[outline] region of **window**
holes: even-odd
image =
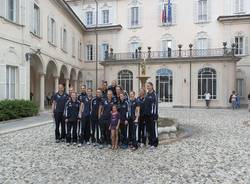
[[[72,57],[75,57],[75,52],[76,48],[75,43],[76,45],[75,41],[75,38],[76,37],[72,36]]]
[[[93,45],[90,44],[86,46],[87,52],[87,59],[88,61],[92,61],[93,59]]]
[[[62,36],[62,49],[65,51],[67,51],[67,31],[64,27],[63,29]]]
[[[234,4],[235,2],[234,6],[236,7],[234,7],[235,13],[236,14],[244,13],[244,0],[234,0]]]
[[[50,40],[48,40],[50,43],[55,45],[56,43],[56,23],[54,19],[53,18],[49,18],[48,29],[48,33],[49,37],[48,39]]]
[[[235,39],[235,43],[236,45],[235,50],[235,54],[238,55],[243,55],[243,50],[244,46],[243,48],[244,42],[244,37],[242,36],[236,36]]]
[[[125,91],[129,93],[129,92],[133,90],[133,73],[131,71],[127,70],[123,70],[119,72],[118,75],[118,84],[122,86]]]
[[[109,10],[103,10],[102,13],[103,20],[103,24],[108,24],[109,22]]]
[[[33,6],[34,10],[34,17],[33,17],[34,19],[33,22],[34,20],[33,24],[34,22],[33,27],[33,33],[37,35],[40,35],[40,9],[38,5],[34,3],[34,8]]]
[[[210,93],[211,97],[211,99],[216,99],[217,88],[216,71],[214,69],[206,67],[200,70],[199,69],[198,76],[198,99],[203,99],[205,98],[204,95],[206,92],[206,91]]]
[[[172,47],[172,40],[163,40],[162,43],[163,57],[171,57]]]
[[[78,59],[82,60],[83,58],[83,53],[82,50],[83,52],[82,47],[82,42],[79,41],[78,50]]]
[[[134,26],[138,26],[139,24],[139,7],[132,7],[131,10],[131,26],[133,27]]]
[[[16,97],[16,79],[17,81],[16,76],[17,68],[12,66],[7,66],[6,71],[6,95],[7,99],[15,99]]]
[[[163,3],[163,6],[161,16],[161,20],[163,24],[172,24],[173,16],[173,7],[171,2],[170,1],[170,0],[167,2],[169,3]]]
[[[93,86],[93,81],[91,80],[86,80],[86,86],[87,88],[91,88],[92,90]]]
[[[10,21],[16,22],[17,20],[17,12],[18,14],[17,9],[17,0],[7,0],[7,19],[12,20]]]
[[[138,52],[139,42],[135,41],[133,42],[131,42],[131,49],[130,47],[131,50],[132,58],[138,58]]]
[[[157,72],[156,79],[156,92],[158,95],[159,101],[164,102],[172,102],[173,100],[173,74],[171,70],[164,68],[163,69],[159,69]]]
[[[90,11],[86,13],[86,24],[88,25],[92,25],[93,23],[93,13],[94,12]]]
[[[100,59],[104,60],[108,58],[109,44],[107,43],[103,43],[102,46],[102,58]]]
[[[198,3],[198,21],[200,22],[207,21],[208,19],[208,6],[207,2],[208,4],[207,0],[199,0]]]
[[[237,92],[241,98],[242,97],[244,96],[243,91],[243,84],[244,80],[242,79],[237,79],[236,83],[237,87],[236,90],[237,88]]]

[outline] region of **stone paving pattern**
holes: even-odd
[[[98,183],[102,184],[117,183],[174,183],[182,184],[186,183],[197,184],[203,183],[210,184],[218,183],[233,184],[250,184],[250,127],[244,125],[244,121],[250,120],[250,114],[245,110],[231,111],[233,110],[205,110],[173,109],[167,108],[161,110],[161,116],[177,118],[183,127],[191,127],[193,130],[193,136],[178,142],[166,145],[161,145],[155,150],[146,149],[141,149],[135,152],[128,150],[122,150],[114,151],[107,149],[100,150],[91,146],[85,146],[81,148],[71,146],[69,147],[62,143],[58,144],[54,143],[54,128],[51,124],[25,130],[14,132],[0,136],[0,183],[16,183],[20,184],[25,183],[70,183],[74,184],[81,183]]]

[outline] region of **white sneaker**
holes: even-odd
[[[140,145],[141,148],[144,148],[145,146],[144,142],[143,144],[142,142]]]
[[[151,146],[150,149],[152,150],[156,148],[155,146]]]
[[[90,142],[88,140],[87,145],[90,145]]]
[[[78,144],[75,142],[74,141],[73,146],[76,146]]]
[[[83,145],[80,143],[79,142],[78,147],[81,147]]]
[[[93,143],[94,148],[96,145],[96,143]]]
[[[108,145],[108,149],[111,149],[112,147],[109,143]]]
[[[70,146],[70,143],[66,143],[67,146]]]

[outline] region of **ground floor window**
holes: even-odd
[[[129,93],[129,92],[133,90],[133,73],[131,71],[127,70],[123,70],[119,72],[118,75],[118,84],[122,86],[125,91]]]
[[[240,97],[243,97],[244,93],[243,95],[243,84],[244,80],[242,79],[237,79],[236,83],[237,87],[236,89],[238,94],[239,94]]]
[[[199,69],[198,76],[198,99],[203,99],[205,98],[204,95],[206,92],[209,92],[211,96],[211,99],[216,99],[217,88],[216,71],[213,69],[207,67],[200,70]]]
[[[171,70],[167,69],[161,69],[157,71],[156,80],[156,91],[158,95],[159,101],[164,102],[173,102],[173,75]]]
[[[7,66],[6,69],[6,98],[9,99],[15,99],[16,97],[16,80],[17,80],[16,78],[17,68],[12,66]]]
[[[92,90],[93,86],[93,81],[91,80],[86,80],[86,86],[87,88],[91,88]]]

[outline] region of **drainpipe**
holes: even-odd
[[[189,89],[190,87],[189,91],[190,89],[189,94],[189,107],[191,110],[192,106],[192,62],[191,64],[192,56],[192,49],[193,45],[191,44],[189,44],[190,57],[189,66],[189,70],[190,72],[189,73],[190,77],[189,75],[190,85]]]

